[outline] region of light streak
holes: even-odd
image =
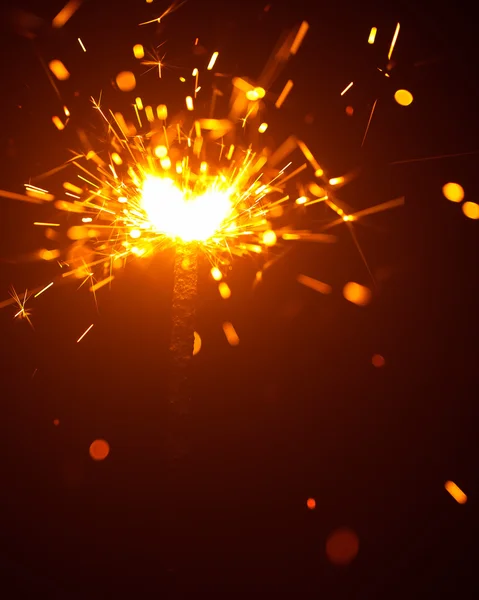
[[[219,52],[215,51],[212,55],[208,64],[207,69],[208,70],[212,70],[215,64],[219,54]]]
[[[364,144],[366,140],[367,135],[369,131],[370,126],[373,116],[378,100],[379,99],[376,99],[373,104],[368,121],[364,135],[362,140],[361,147],[365,145]]]
[[[85,331],[77,340],[77,343],[81,342],[85,336],[89,333],[89,331],[93,328],[94,324],[91,324]]]
[[[391,60],[392,55],[397,41],[400,29],[400,24],[398,21],[392,40],[388,54],[388,60]]]
[[[277,100],[276,99],[275,107],[279,109],[283,104],[290,92],[294,85],[292,80],[288,80],[285,85]]]
[[[54,282],[51,282],[42,289],[34,295],[34,299],[35,298],[39,296],[47,290],[52,286],[54,285]]]
[[[309,28],[309,24],[305,21],[303,21],[300,26],[295,38],[291,46],[290,50],[290,54],[295,55],[299,49]]]
[[[354,82],[353,81],[349,83],[346,87],[341,93],[341,97],[342,96],[353,86]]]

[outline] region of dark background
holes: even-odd
[[[0,588],[6,597],[83,598],[150,597],[261,597],[390,598],[477,597],[477,483],[476,396],[478,327],[477,224],[441,195],[444,182],[460,182],[468,200],[478,200],[477,154],[394,165],[395,161],[478,150],[476,59],[471,13],[414,3],[273,3],[265,14],[263,2],[191,1],[164,20],[164,28],[135,26],[165,10],[164,2],[86,2],[62,30],[53,32],[47,26],[63,2],[23,2],[15,5],[46,20],[33,42],[15,33],[7,10],[1,43],[0,188],[20,191],[28,178],[60,164],[77,142],[71,131],[57,132],[50,121],[61,109],[37,56],[63,59],[73,77],[60,87],[67,100],[77,88],[81,97],[67,103],[79,120],[87,118],[84,99],[101,91],[115,103],[109,80],[132,63],[131,44],[167,42],[164,49],[178,75],[191,69],[191,43],[197,35],[208,52],[219,49],[218,71],[256,77],[281,34],[306,18],[311,28],[301,48],[272,89],[278,93],[288,77],[296,83],[280,114],[268,119],[278,141],[297,131],[333,177],[360,165],[362,174],[339,194],[356,210],[405,194],[405,207],[361,220],[354,228],[379,286],[371,304],[363,309],[345,301],[340,291],[347,280],[372,285],[346,227],[336,227],[337,245],[298,245],[266,272],[261,286],[251,286],[259,264],[251,259],[238,260],[228,279],[233,295],[227,303],[220,299],[204,262],[200,267],[197,325],[204,346],[193,360],[189,450],[184,460],[174,462],[165,450],[168,418],[166,392],[173,263],[172,253],[131,263],[109,290],[101,289],[99,315],[88,291],[74,285],[51,290],[32,304],[34,329],[14,318],[13,306],[1,309],[1,401]],[[1,199],[1,299],[7,298],[10,284],[20,291],[50,282],[53,266],[19,260],[46,242],[31,222],[53,217],[47,209]],[[331,565],[324,550],[329,533],[344,525],[356,531],[360,542],[359,556],[347,567]],[[150,73],[141,84],[153,102],[170,101],[168,85]],[[332,284],[335,293],[324,297],[294,282],[299,272]],[[380,76],[397,20],[401,25],[390,81]],[[112,451],[104,462],[91,461],[87,448],[96,437],[108,440]],[[236,349],[228,346],[220,326],[224,320],[233,322],[242,342]],[[461,507],[443,489],[450,478],[468,494],[468,502]],[[405,109],[394,102],[392,93],[402,86],[414,94],[414,103]],[[320,206],[306,212],[311,228],[332,217]],[[360,144],[372,103],[380,97],[364,148]],[[370,361],[375,352],[385,356],[385,367],[375,370]],[[96,325],[80,345],[74,342],[92,321]],[[379,27],[375,46],[366,43],[372,25]],[[317,499],[314,512],[305,507],[308,496]],[[356,84],[343,98],[339,94],[352,79]],[[356,110],[350,119],[344,112],[348,103]],[[81,53],[76,37],[81,37],[88,51]]]

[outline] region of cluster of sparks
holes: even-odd
[[[309,28],[308,22],[302,22],[288,37],[266,66],[257,81],[232,77],[228,116],[214,119],[217,98],[225,94],[214,84],[208,116],[197,114],[194,101],[204,88],[200,83],[200,68],[194,68],[189,79],[180,76],[180,85],[187,85],[191,90],[185,97],[184,108],[171,117],[167,105],[147,106],[139,95],[135,98],[129,115],[111,111],[92,97],[92,107],[106,127],[108,143],[96,151],[85,131],[78,131],[85,151],[76,154],[64,165],[40,177],[37,181],[68,167],[75,168],[71,180],[63,183],[62,195],[69,199],[59,198],[48,190],[29,183],[25,185],[25,195],[2,191],[5,197],[53,206],[59,213],[69,213],[67,237],[70,241],[67,249],[41,249],[38,255],[40,259],[57,262],[62,271],[58,281],[78,277],[93,293],[110,283],[129,258],[145,256],[168,246],[196,242],[211,262],[211,276],[217,282],[220,295],[226,300],[232,293],[223,275],[234,255],[261,254],[267,249],[290,241],[333,242],[335,237],[323,231],[295,230],[281,219],[286,212],[320,203],[327,205],[336,217],[327,228],[346,222],[355,240],[352,223],[361,217],[403,204],[401,198],[355,213],[335,196],[335,189],[347,183],[352,176],[328,178],[306,143],[292,135],[274,151],[260,142],[269,125],[263,119],[268,102],[279,110],[293,88],[293,80],[288,80],[279,94],[270,91],[282,67],[297,53]],[[17,317],[27,318],[26,301],[49,290],[57,281],[53,281],[20,297],[16,292],[2,306],[14,302],[18,308]],[[135,44],[132,50],[135,58],[150,69],[156,68],[161,79],[163,59],[154,51],[149,59],[142,44]],[[344,297],[360,305],[368,303],[372,292],[363,286],[351,282],[344,287]],[[134,91],[137,84],[134,72],[122,70],[115,78],[117,89],[126,94]],[[60,59],[49,61],[50,71],[59,82],[69,79],[71,73]],[[50,240],[57,240],[64,223],[60,222],[35,222]],[[53,27],[62,27],[81,4],[72,1],[54,18]],[[330,286],[305,275],[298,275],[298,282],[322,293],[331,293]],[[52,122],[59,131],[68,126],[71,111],[64,105],[64,117],[52,116]],[[219,52],[214,50],[205,67],[213,81]],[[180,6],[174,3],[159,17],[139,25],[157,22]],[[398,23],[388,54],[390,60],[399,32]],[[228,335],[226,326],[224,335],[235,344],[238,337]],[[369,128],[377,100],[373,105],[364,138]],[[82,51],[88,51],[83,41],[77,38]],[[367,42],[374,43],[374,27]],[[304,159],[298,162],[297,149]]]
[[[197,96],[206,90],[200,78],[212,83],[220,56],[217,50],[211,53],[203,75],[198,66],[186,77],[179,77],[179,85],[188,86],[183,107],[172,114],[166,105],[146,106],[140,96],[135,97],[129,114],[115,113],[102,105],[101,99],[91,99],[93,109],[106,128],[108,143],[97,150],[83,131],[79,133],[85,151],[76,154],[64,165],[46,174],[50,176],[68,167],[74,169],[72,177],[64,183],[61,197],[47,189],[28,183],[24,194],[0,191],[5,198],[53,206],[59,214],[68,214],[68,248],[41,249],[37,258],[57,262],[61,272],[58,278],[39,288],[19,294],[12,288],[10,295],[0,306],[15,305],[15,318],[25,320],[33,327],[27,303],[62,282],[76,277],[93,293],[110,283],[129,258],[147,256],[163,248],[196,242],[211,263],[211,275],[223,299],[229,298],[232,292],[224,279],[233,255],[263,254],[268,249],[289,241],[330,242],[336,239],[324,230],[345,222],[357,244],[352,224],[362,217],[401,205],[403,197],[355,213],[336,197],[335,190],[350,181],[350,176],[329,178],[304,141],[292,135],[274,151],[261,141],[269,125],[264,119],[266,104],[281,108],[294,86],[293,80],[287,80],[279,94],[273,92],[272,87],[282,67],[297,53],[310,26],[305,21],[294,29],[266,66],[257,81],[236,77],[231,78],[229,112],[224,118],[215,117],[217,98],[226,93],[214,84],[208,115],[197,114],[195,107]],[[295,230],[282,219],[288,211],[299,210],[322,202],[332,210],[333,220],[321,231]],[[163,76],[164,59],[155,51],[148,57],[142,44],[134,44],[133,55],[141,64]],[[348,282],[343,291],[344,298],[363,306],[371,300],[371,290],[357,283]],[[116,77],[116,89],[129,95],[136,87],[136,77],[132,71],[121,71]],[[71,0],[53,20],[53,28],[63,27],[81,5],[80,0]],[[48,240],[57,240],[66,220],[59,218],[57,222],[34,222],[35,226],[43,227]],[[297,279],[299,283],[323,294],[330,294],[332,286],[300,273]],[[49,62],[50,73],[61,83],[71,75],[61,60],[56,59]],[[386,69],[377,69],[389,78],[393,67],[391,60],[401,30],[398,22],[388,50]],[[442,191],[452,202],[462,202],[465,193],[458,184],[448,183]],[[71,111],[64,105],[64,116],[52,116],[52,123],[60,132],[68,126]],[[468,498],[455,483],[448,481],[445,489],[461,504]],[[414,99],[408,90],[398,89],[394,97],[399,105],[408,107]],[[239,338],[232,324],[223,323],[225,336],[231,345],[238,345]],[[465,202],[463,209],[466,216],[479,219],[479,206]],[[177,1],[158,17],[140,24],[158,23],[182,4]],[[362,141],[364,145],[377,104],[374,99]],[[377,28],[373,27],[366,42],[376,43]],[[80,343],[95,325],[91,324],[76,340]],[[101,460],[109,453],[102,448],[93,458]],[[201,347],[200,337],[195,333],[195,355]],[[340,94],[344,97],[354,84],[352,80]],[[385,360],[379,355],[373,365],[382,366]],[[315,499],[309,498],[307,508],[315,509]],[[80,50],[87,52],[84,42],[78,37]],[[352,115],[352,106],[345,111]]]

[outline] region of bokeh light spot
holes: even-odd
[[[383,356],[379,354],[375,354],[372,358],[372,363],[374,367],[379,368],[384,366],[385,364],[385,360]]]
[[[268,230],[263,233],[263,244],[267,246],[274,246],[277,240],[277,237],[274,231],[270,230]]]
[[[124,71],[119,73],[116,77],[116,83],[120,91],[127,92],[132,91],[136,86],[136,79],[134,74],[130,71]]]
[[[331,533],[326,542],[326,553],[329,559],[333,564],[340,565],[347,565],[357,556],[359,549],[359,539],[355,532],[348,528],[339,528]]]
[[[343,294],[346,300],[359,306],[363,306],[367,305],[371,301],[372,295],[371,291],[366,287],[354,282],[348,282],[343,289]]]
[[[408,91],[403,89],[400,89],[395,92],[394,97],[394,98],[399,105],[404,106],[408,106],[413,102],[413,98],[412,94]]]
[[[471,202],[468,201],[463,204],[462,209],[465,216],[469,218],[474,220],[479,219],[479,206],[477,203]]]
[[[459,184],[450,182],[444,185],[442,189],[444,197],[452,202],[457,202],[457,203],[461,202],[464,198],[464,189]]]
[[[313,510],[316,508],[316,502],[314,498],[308,498],[306,503],[308,508],[308,509]]]
[[[90,445],[89,452],[92,459],[96,461],[100,461],[105,459],[109,455],[110,449],[109,443],[102,439],[97,439]]]
[[[53,425],[55,426],[59,426],[60,424],[59,418],[58,420],[57,418],[53,420]]]

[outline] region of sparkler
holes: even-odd
[[[194,68],[189,79],[180,76],[181,85],[189,85],[184,107],[171,116],[167,105],[147,106],[138,95],[128,113],[114,112],[103,105],[101,98],[91,98],[93,110],[104,125],[107,142],[98,147],[82,129],[78,131],[84,151],[77,152],[62,166],[34,180],[39,182],[62,170],[69,173],[69,180],[64,181],[61,196],[31,183],[25,185],[25,195],[0,191],[4,197],[52,206],[69,217],[67,236],[71,242],[68,248],[42,249],[37,256],[45,260],[57,260],[62,273],[47,285],[31,291],[35,298],[62,282],[77,278],[93,293],[113,281],[118,270],[131,258],[144,257],[173,245],[176,251],[172,317],[170,399],[184,410],[188,394],[184,384],[188,364],[193,352],[194,318],[198,260],[205,256],[210,263],[212,276],[223,299],[232,293],[222,276],[235,255],[262,254],[265,249],[293,240],[330,243],[336,239],[323,231],[297,230],[278,221],[286,211],[323,202],[337,218],[328,227],[346,222],[354,238],[352,222],[363,216],[400,205],[403,198],[355,214],[336,197],[335,189],[348,182],[348,177],[329,179],[305,142],[292,136],[273,151],[260,141],[269,125],[264,119],[266,105],[280,109],[294,88],[293,80],[286,80],[279,95],[271,90],[285,64],[296,55],[309,28],[305,21],[291,32],[270,59],[257,81],[238,77],[220,79],[231,92],[228,113],[217,117],[216,98],[226,93],[215,82],[208,115],[197,109],[197,95],[204,92],[201,68]],[[133,55],[144,65],[157,70],[161,79],[165,59],[155,49],[145,61],[145,50],[141,44],[134,44]],[[70,72],[60,59],[49,61],[49,77],[56,93],[60,96],[52,75],[60,82],[69,79]],[[137,78],[132,71],[122,71],[115,77],[118,91],[129,93],[137,88]],[[367,289],[355,283],[345,296],[358,304],[368,303],[370,294]],[[55,19],[53,27],[61,27],[75,12],[82,3],[71,0]],[[65,220],[59,216],[53,223],[48,220],[35,222],[35,226],[44,227],[48,239],[56,239],[52,229],[64,229]],[[331,293],[330,285],[300,274],[298,282],[322,293]],[[221,57],[215,49],[204,67],[212,82]],[[70,110],[64,105],[63,115],[52,116],[53,125],[60,131],[69,126]],[[16,303],[20,310],[17,314],[30,321],[24,307],[28,297],[26,293],[23,301],[16,295],[0,305]],[[232,323],[225,323],[223,327],[228,343],[238,345],[239,339]],[[175,2],[160,17],[140,24],[156,23],[179,8],[182,3]],[[388,55],[390,60],[399,32],[398,23]],[[363,139],[364,144],[377,100],[373,106]],[[92,323],[76,341],[81,342],[93,327]],[[371,33],[368,42],[373,44],[375,34]],[[82,52],[88,51],[79,37]],[[342,96],[353,86],[352,82],[343,91]]]

